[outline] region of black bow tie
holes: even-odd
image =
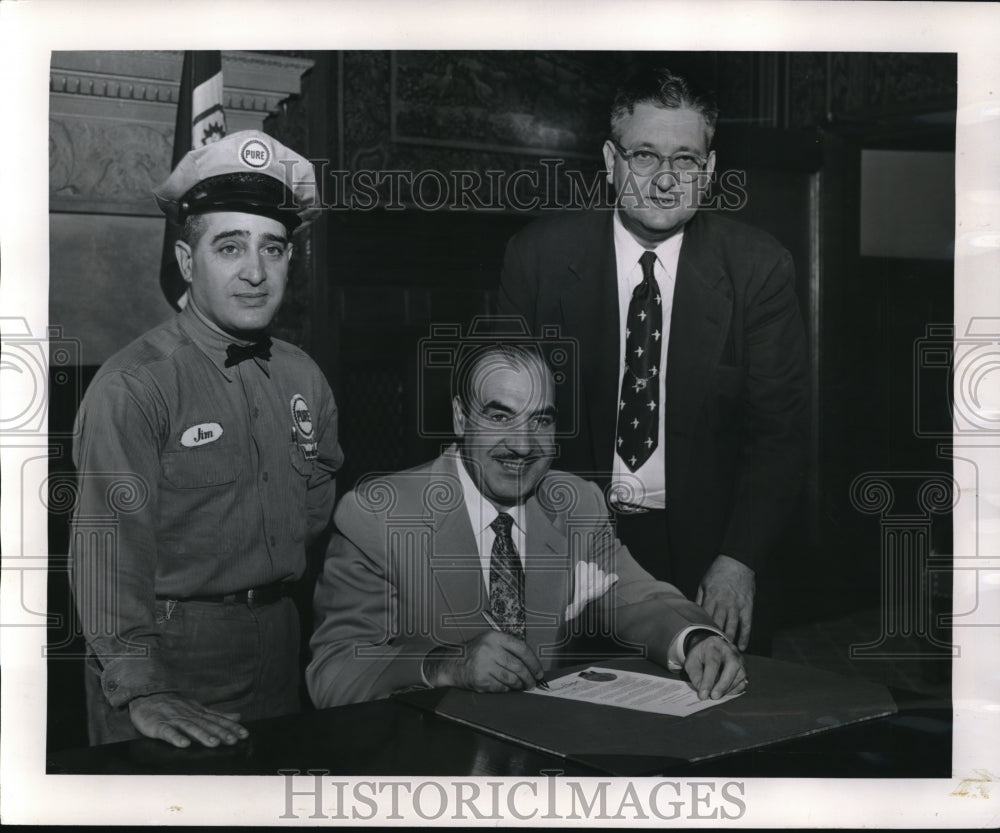
[[[227,368],[237,365],[243,361],[252,358],[260,358],[265,360],[269,360],[271,356],[270,348],[272,343],[268,336],[263,339],[245,346],[237,344],[232,344],[228,345],[226,352],[227,357],[225,363]]]

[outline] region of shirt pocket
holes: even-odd
[[[292,467],[306,482],[313,475],[315,468],[315,460],[307,459],[304,452],[297,441],[291,441],[288,445],[288,451]]]
[[[161,486],[159,500],[158,542],[161,555],[203,560],[201,569],[210,571],[217,555],[238,552],[245,548],[247,536],[256,528],[252,521],[252,498],[246,494],[246,483],[240,483],[247,463],[231,449],[203,447],[189,450],[165,452],[161,457]],[[207,580],[208,575],[191,575],[192,585]],[[166,559],[158,568],[168,572],[173,565]]]
[[[164,453],[161,458],[161,466],[163,477],[176,489],[197,489],[234,483],[242,468],[241,461],[233,452],[225,449],[216,449],[204,448],[200,449]]]

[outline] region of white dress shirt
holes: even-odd
[[[456,455],[456,468],[463,493],[465,506],[467,510],[479,552],[482,574],[488,597],[490,586],[490,571],[492,551],[496,535],[491,525],[501,512],[479,492],[468,473],[460,455]],[[514,519],[511,534],[522,568],[525,564],[525,535],[524,504],[502,509]]]
[[[665,380],[672,307],[679,256],[683,235],[683,230],[651,249],[656,255],[654,274],[660,291],[662,314],[662,336],[660,340],[660,359],[658,367],[659,395],[658,428],[658,443],[651,456],[635,472],[631,472],[614,448],[611,498],[617,505],[662,509],[666,507],[665,460]],[[616,397],[620,390],[625,368],[626,328],[628,311],[634,290],[644,280],[639,259],[647,250],[623,226],[616,210],[613,221],[613,233],[616,258],[619,317],[619,373]]]

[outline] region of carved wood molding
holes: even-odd
[[[160,216],[149,190],[168,175],[183,57],[182,51],[83,51],[52,53],[50,75],[50,210],[59,211]],[[279,110],[284,100],[301,93],[301,77],[314,63],[302,58],[246,52],[223,52],[224,100],[229,131],[262,127],[265,117]]]
[[[87,213],[120,213],[153,216],[161,216],[152,196],[151,189],[169,175],[173,130],[173,125],[123,122],[99,119],[66,118],[62,120],[50,120],[49,149],[49,189],[51,209]]]
[[[176,104],[183,56],[182,51],[114,52],[53,52],[50,73],[50,92],[58,94],[104,98],[126,101]],[[224,106],[227,110],[252,112],[265,116],[278,110],[283,100],[301,92],[301,75],[314,65],[311,60],[247,52],[223,52]]]

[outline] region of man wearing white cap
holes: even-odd
[[[300,349],[265,334],[283,299],[292,249],[292,231],[315,216],[315,176],[310,162],[263,133],[246,130],[189,153],[154,193],[160,208],[183,229],[175,253],[190,296],[183,312],[125,347],[102,367],[89,388],[78,413],[74,460],[79,473],[79,501],[74,513],[73,589],[89,651],[86,679],[90,742],[105,743],[145,735],[180,746],[232,744],[249,734],[239,722],[290,713],[298,710],[298,616],[288,591],[305,570],[305,545],[328,525],[335,497],[334,475],[342,463],[334,399],[322,372]],[[87,520],[117,515],[116,537],[110,542],[87,534]],[[114,475],[141,484],[128,506],[115,506]]]

